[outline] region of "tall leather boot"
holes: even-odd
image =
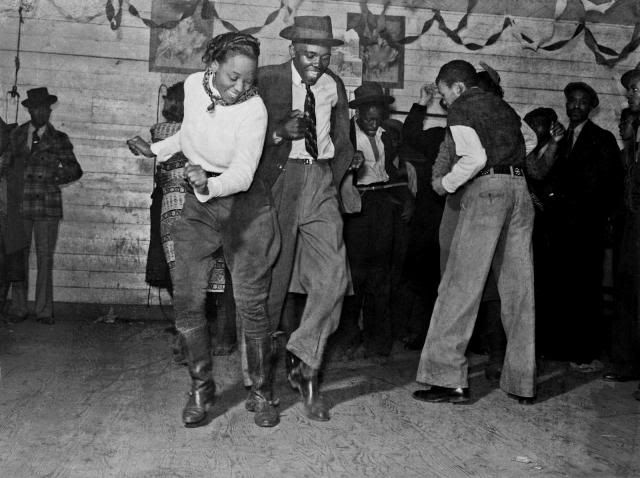
[[[294,355],[288,352],[287,359],[292,367],[291,372],[288,373],[288,380],[292,387],[296,388],[300,392],[306,416],[310,419],[317,421],[327,421],[330,419],[329,408],[320,393],[318,381],[318,371],[307,365]]]
[[[254,420],[255,424],[261,427],[271,427],[275,426],[280,422],[279,418],[279,414],[276,409],[277,401],[273,399],[273,365],[274,359],[272,349],[272,337],[268,336],[260,339],[255,339],[245,338],[247,350],[247,357],[249,372],[252,382],[251,390],[246,402],[246,407],[248,411],[255,412]]]
[[[195,329],[183,334],[183,341],[189,373],[192,381],[188,400],[183,410],[182,416],[185,427],[197,427],[205,424],[208,410],[214,403],[215,384],[212,375],[212,361],[210,351],[210,342],[208,326]]]

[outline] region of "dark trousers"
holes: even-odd
[[[343,237],[343,222],[339,209],[337,192],[334,186],[330,166],[327,161],[319,161],[309,165],[290,159],[272,189],[274,200],[278,213],[278,220],[282,237],[282,247],[273,271],[273,278],[269,295],[269,311],[272,323],[275,327],[279,325],[287,293],[291,292],[308,295],[298,328],[289,337],[287,349],[315,370],[320,367],[327,341],[338,325],[344,296],[348,285],[347,261]]]
[[[35,308],[34,312],[37,318],[48,318],[53,317],[53,259],[58,235],[59,219],[43,220],[35,220],[23,219],[24,236],[29,239],[23,255],[24,259],[23,263],[25,280],[17,282],[12,282],[12,300],[11,313],[22,317],[28,314],[27,301],[28,288],[29,254],[32,235],[35,241],[37,272],[35,299]]]
[[[393,341],[390,312],[391,272],[393,243],[394,205],[386,190],[362,191],[362,208],[360,213],[345,216],[344,231],[345,242],[353,281],[354,295],[346,297],[337,335],[344,333],[344,337],[339,337],[347,345],[354,340],[353,334],[358,330],[358,320],[362,309],[365,346],[371,352],[386,355],[390,352]]]
[[[553,316],[554,330],[550,342],[551,354],[554,358],[568,360],[579,363],[588,363],[600,357],[604,347],[607,327],[602,314],[602,293],[604,242],[603,238],[604,224],[600,225],[598,220],[574,220],[581,213],[573,211],[554,211],[551,245],[551,257],[555,268],[553,276]]]
[[[626,211],[616,282],[617,306],[611,329],[611,359],[619,373],[634,375],[640,375],[640,219],[640,212]]]
[[[271,269],[279,250],[279,236],[275,212],[264,184],[255,179],[249,190],[232,196],[212,199],[206,203],[199,202],[193,193],[187,191],[181,217],[174,224],[171,231],[175,244],[176,259],[174,291],[174,306],[176,313],[176,327],[183,335],[194,329],[206,330],[206,286],[213,259],[212,255],[222,246],[233,283],[237,318],[242,323],[246,338],[262,338],[270,333],[266,304],[271,276]]]

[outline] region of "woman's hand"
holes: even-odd
[[[208,178],[205,170],[200,166],[189,162],[185,165],[184,172],[184,177],[197,193],[204,195],[208,195]]]
[[[137,156],[142,155],[149,158],[155,156],[153,152],[151,151],[150,144],[143,139],[139,135],[127,140],[127,145],[132,153]]]

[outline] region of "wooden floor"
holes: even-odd
[[[238,355],[216,358],[215,369],[220,395],[209,426],[188,430],[181,425],[180,414],[188,384],[186,369],[171,363],[164,323],[119,322],[108,324],[68,319],[50,327],[32,322],[0,327],[0,477],[280,477],[592,477],[640,477],[640,403],[630,396],[637,383],[613,384],[599,380],[599,374],[585,376],[566,371],[562,364],[546,364],[541,376],[540,401],[533,406],[520,405],[486,383],[480,363],[472,366],[472,403],[468,405],[427,404],[411,399],[418,356],[414,352],[396,353],[386,365],[364,360],[351,363],[328,363],[322,387],[333,405],[332,420],[323,424],[307,420],[279,370],[277,388],[281,401],[281,425],[271,429],[257,428],[242,404],[246,394],[239,377]]]

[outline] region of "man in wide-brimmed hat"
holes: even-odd
[[[588,117],[599,104],[598,94],[589,84],[579,81],[568,83],[564,89],[566,101],[566,113],[569,120],[567,131],[559,144],[555,163],[547,179],[551,191],[548,212],[550,243],[550,261],[554,266],[553,283],[549,289],[555,293],[551,300],[554,316],[550,321],[555,325],[550,354],[571,362],[574,369],[583,372],[592,372],[602,369],[600,358],[604,344],[602,331],[606,329],[601,304],[602,290],[603,260],[607,227],[617,213],[623,188],[619,149],[613,134],[592,122]]]
[[[333,36],[330,16],[299,16],[294,18],[294,24],[281,31],[280,36],[292,42],[289,48],[291,60],[283,64],[263,67],[258,72],[258,85],[269,114],[269,123],[264,151],[257,174],[271,186],[278,212],[282,242],[281,251],[274,269],[269,300],[269,310],[274,328],[280,323],[287,293],[291,292],[308,295],[300,323],[282,327],[289,336],[287,347],[287,369],[290,383],[300,391],[307,416],[313,420],[329,420],[328,407],[318,394],[318,374],[327,339],[338,325],[343,300],[348,284],[347,260],[342,233],[341,204],[345,211],[359,210],[359,196],[352,184],[342,181],[355,156],[348,136],[349,121],[346,91],[340,78],[329,69],[332,47],[344,43]]]
[[[54,324],[52,267],[59,223],[62,217],[62,198],[59,186],[80,179],[82,170],[73,152],[73,147],[67,135],[55,129],[50,123],[51,105],[57,101],[57,97],[49,93],[46,86],[27,90],[27,98],[22,103],[29,111],[31,119],[11,132],[9,144],[8,195],[9,230],[22,231],[26,240],[24,252],[25,281],[12,282],[12,301],[9,319],[16,322],[27,318],[28,260],[31,237],[35,238],[37,264],[36,297],[34,314],[37,321],[47,324]]]
[[[354,91],[355,98],[349,103],[349,107],[356,110],[356,114],[351,120],[350,137],[353,146],[365,159],[356,174],[355,183],[361,196],[362,207],[360,213],[344,215],[344,234],[351,271],[355,295],[346,297],[339,330],[336,336],[337,354],[343,350],[348,358],[362,354],[381,358],[389,355],[393,341],[389,308],[391,289],[391,269],[394,241],[394,224],[396,217],[404,212],[408,222],[413,204],[407,184],[406,169],[393,164],[398,152],[399,139],[394,142],[395,131],[390,132],[381,126],[388,115],[389,106],[395,99],[384,92],[380,84],[373,82],[365,82]],[[363,315],[363,340],[361,345],[358,323],[361,311]]]

